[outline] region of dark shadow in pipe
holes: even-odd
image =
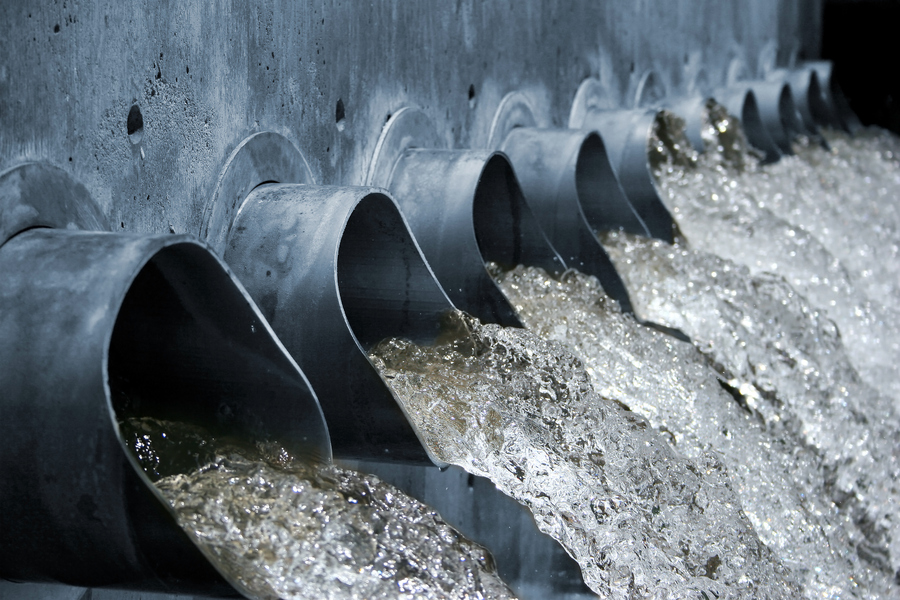
[[[242,204],[229,235],[225,256],[285,345],[308,375],[317,393],[328,424],[335,456],[345,459],[371,459],[426,464],[433,463],[401,407],[366,356],[366,351],[386,337],[404,337],[421,344],[433,343],[441,331],[442,317],[453,308],[425,261],[393,199],[373,188],[271,184],[257,187]]]
[[[300,458],[318,462],[330,460],[321,413],[307,382],[279,343],[274,343],[265,321],[252,311],[246,295],[227,291],[232,279],[204,247],[186,244],[166,248],[155,255],[143,268],[133,282],[119,312],[109,349],[109,385],[116,414],[154,417],[163,420],[200,424],[215,436],[276,441]]]
[[[817,75],[814,70],[806,68],[796,69],[777,69],[769,75],[769,80],[784,82],[790,86],[802,129],[801,133],[811,136],[819,136],[819,127],[813,115],[813,106],[817,104],[821,106],[824,102],[821,92]]]
[[[750,81],[739,84],[754,92],[761,120],[766,131],[777,146],[782,155],[790,155],[794,154],[791,143],[797,131],[797,113],[789,85],[780,82]]]

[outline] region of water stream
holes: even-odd
[[[781,278],[770,274],[752,275],[747,268],[703,252],[617,233],[603,236],[604,243],[630,291],[635,308],[641,316],[685,331],[769,431],[778,436],[786,431],[817,456],[827,476],[825,489],[829,497],[866,536],[858,542],[857,551],[871,564],[889,575],[896,570],[900,536],[898,507],[900,466],[900,419],[892,399],[881,394],[862,381],[851,364],[836,327]]]
[[[683,124],[673,115],[659,119],[649,149],[661,195],[668,205],[690,247],[712,253],[748,267],[753,275],[768,272],[781,275],[817,309],[836,323],[852,364],[866,381],[897,401],[900,396],[900,370],[896,357],[900,355],[900,310],[882,300],[897,297],[900,267],[897,259],[897,203],[889,200],[900,190],[895,139],[872,132],[850,143],[840,135],[830,134],[832,153],[807,144],[798,148],[799,154],[772,165],[760,165],[748,147],[737,120],[723,112],[713,112],[704,133],[709,151],[699,156],[688,151],[689,144],[678,142]]]
[[[603,598],[789,598],[800,593],[792,575],[756,534],[745,514],[726,467],[716,454],[700,451],[690,459],[680,456],[649,422],[609,396],[596,392],[583,363],[559,342],[546,340],[528,331],[483,324],[457,313],[454,336],[432,347],[422,347],[403,340],[386,340],[371,352],[373,361],[398,396],[431,450],[442,460],[492,480],[500,489],[529,508],[541,530],[560,541],[581,567],[586,583]],[[648,399],[659,393],[650,379],[638,387]],[[690,381],[667,381],[691,396]],[[643,369],[628,365],[631,380],[641,379]]]
[[[721,459],[745,512],[762,541],[788,566],[807,597],[876,597],[890,588],[890,576],[860,561],[855,548],[866,540],[853,522],[829,501],[830,470],[790,423],[773,431],[753,407],[754,394],[741,381],[729,380],[721,368],[691,346],[640,324],[632,317],[621,313],[616,303],[606,296],[596,279],[571,271],[558,282],[539,269],[520,267],[508,273],[498,273],[498,281],[530,330],[545,338],[562,342],[583,360],[599,394],[625,404],[648,419],[652,426],[667,434],[676,450],[694,460],[712,452]]]
[[[514,599],[514,595],[496,574],[492,557],[485,549],[463,537],[430,508],[373,476],[326,465],[310,465],[294,459],[278,444],[250,445],[218,440],[206,432],[191,426],[133,417],[120,423],[122,434],[144,470],[173,509],[177,521],[224,576],[246,597],[260,600],[385,599]]]

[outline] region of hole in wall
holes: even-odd
[[[129,139],[132,144],[137,144],[141,142],[143,135],[143,119],[141,111],[138,105],[134,103],[131,107],[128,114],[126,123]]]
[[[343,131],[345,124],[345,108],[342,99],[338,99],[336,104],[335,115],[335,120],[339,131]]]
[[[468,99],[470,108],[474,108],[475,104],[475,98],[476,94],[474,84],[470,84],[468,91]]]
[[[53,29],[54,33],[59,33],[60,31],[60,25],[58,24],[56,24]]]

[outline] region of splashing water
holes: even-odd
[[[704,130],[708,152],[688,159],[677,155],[666,139],[679,136],[684,122],[670,114],[658,119],[649,143],[649,156],[662,197],[691,246],[747,266],[753,274],[777,273],[837,324],[852,364],[866,381],[899,402],[900,380],[896,357],[900,355],[900,311],[879,301],[878,297],[893,297],[891,289],[899,285],[900,267],[895,259],[897,239],[891,244],[882,241],[891,237],[886,226],[879,242],[855,243],[869,234],[857,224],[871,219],[862,215],[877,215],[878,195],[874,189],[897,189],[888,176],[896,157],[884,148],[880,167],[860,156],[848,161],[846,146],[836,142],[838,153],[833,160],[814,162],[826,156],[808,145],[799,157],[785,159],[776,165],[761,166],[750,151],[736,118],[713,113]],[[740,161],[720,151],[723,137],[744,150]],[[856,218],[841,217],[845,203],[863,203]],[[840,182],[827,175],[830,162],[847,162],[840,170]],[[881,173],[882,183],[871,185],[873,171]],[[853,258],[843,263],[836,254]],[[893,273],[886,282],[884,277],[875,273]],[[805,217],[810,216],[810,229],[806,229]],[[795,191],[799,180],[804,192]]]
[[[827,473],[826,492],[865,536],[859,543],[858,553],[889,577],[897,568],[900,534],[900,516],[896,500],[900,495],[900,420],[893,403],[860,380],[847,356],[835,327],[779,277],[768,274],[752,276],[747,268],[706,253],[622,233],[605,233],[600,237],[630,292],[635,311],[643,317],[685,331],[732,387],[739,390],[749,408],[764,421],[767,430],[774,433],[786,430],[814,451]]]
[[[799,591],[785,568],[760,540],[745,517],[723,463],[713,454],[699,451],[692,461],[679,456],[643,418],[595,392],[581,362],[558,342],[542,340],[527,331],[483,324],[457,313],[454,338],[427,348],[402,340],[386,340],[371,351],[372,360],[401,401],[429,448],[442,460],[491,479],[503,491],[529,508],[541,530],[559,540],[579,563],[587,584],[601,596],[616,598],[720,598],[742,596],[761,598],[795,597]],[[657,391],[642,389],[651,396]]]
[[[173,508],[177,520],[221,573],[247,597],[258,599],[483,599],[487,598],[512,599],[514,595],[497,576],[489,553],[454,530],[433,510],[373,476],[325,465],[306,465],[294,460],[275,443],[251,448],[219,442],[200,429],[145,418],[127,420],[119,424],[124,438],[146,473]],[[194,467],[181,473],[186,465]]]
[[[806,143],[797,145],[798,154],[762,168],[754,179],[759,190],[756,195],[759,203],[787,222],[798,224],[825,245],[843,264],[854,286],[873,300],[888,306],[896,306],[900,301],[900,232],[894,206],[900,196],[900,166],[888,157],[894,155],[886,146],[883,138],[870,138],[870,144],[857,143],[851,150],[847,137],[831,136],[831,152],[818,145]]]
[[[653,426],[669,434],[676,448],[692,459],[714,451],[725,463],[744,510],[761,538],[794,572],[807,597],[866,597],[858,582],[879,591],[890,587],[885,576],[861,565],[852,548],[860,534],[826,499],[826,472],[817,456],[786,428],[774,434],[768,431],[748,404],[737,381],[724,385],[732,394],[725,393],[704,358],[692,346],[641,325],[631,316],[622,314],[617,305],[603,291],[596,278],[570,271],[557,282],[540,269],[519,267],[507,273],[496,273],[498,282],[529,329],[543,337],[567,344],[584,362],[599,394],[622,402],[648,418]]]

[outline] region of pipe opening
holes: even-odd
[[[764,153],[766,163],[776,162],[781,158],[782,152],[772,139],[763,123],[755,95],[751,90],[746,92],[741,109],[741,121],[750,144]]]
[[[505,269],[511,269],[520,264],[526,264],[544,267],[543,261],[536,263],[529,261],[529,241],[526,236],[531,232],[543,237],[541,233],[527,231],[526,212],[530,213],[511,166],[501,155],[494,155],[487,162],[481,174],[475,190],[473,204],[473,221],[476,240],[484,262],[493,262]]]
[[[808,97],[809,109],[815,125],[822,126],[830,126],[832,122],[831,112],[828,106],[826,96],[822,88],[818,75],[815,70],[810,70],[810,75],[808,93]]]
[[[780,122],[785,134],[786,149],[785,154],[793,154],[793,149],[791,145],[792,140],[798,135],[803,134],[805,130],[802,123],[799,118],[799,113],[793,95],[791,87],[787,84],[782,87],[779,97],[778,107]]]
[[[320,410],[309,410],[310,403],[298,401],[311,396],[306,380],[270,334],[267,326],[211,254],[199,245],[184,243],[169,246],[156,253],[142,268],[128,290],[118,314],[109,345],[108,376],[112,405],[117,417],[142,416],[201,425],[215,435],[248,437],[253,440],[276,440],[296,455],[313,460],[328,460],[327,437]],[[279,415],[270,413],[274,405],[282,411]]]
[[[612,167],[601,137],[593,132],[584,138],[577,157],[575,172],[575,183],[579,202],[585,218],[593,231],[602,231],[619,230],[639,235],[650,236],[649,231],[627,198]]]
[[[366,352],[387,337],[403,337],[418,343],[432,343],[440,332],[440,317],[449,310],[450,304],[433,277],[395,204],[385,194],[368,194],[359,203],[348,218],[339,246],[337,268],[337,277],[342,306],[348,322],[356,338]]]

